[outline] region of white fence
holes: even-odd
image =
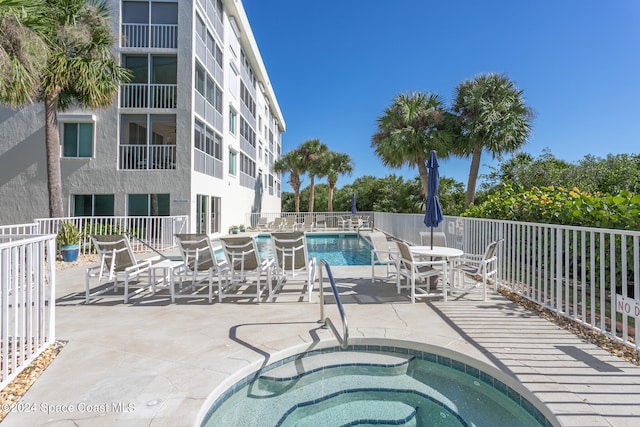
[[[37,219],[39,233],[46,234],[50,233],[57,234],[60,221],[71,221],[78,227],[82,234],[81,246],[80,251],[84,254],[92,252],[91,235],[120,234],[127,233],[130,237],[132,247],[135,252],[144,252],[150,250],[160,251],[176,247],[174,236],[177,233],[183,233],[187,231],[188,220],[187,216],[150,216],[146,217],[126,216],[111,216],[107,217],[77,217]]]
[[[2,366],[0,370],[0,388],[4,387],[32,362],[39,354],[55,341],[55,258],[56,254],[55,235],[38,235],[2,234],[0,239],[0,329]]]
[[[340,230],[344,228],[342,225],[342,221],[353,216],[351,212],[302,212],[298,213],[292,212],[275,212],[263,213],[260,212],[256,213],[246,214],[245,220],[245,224],[255,228],[260,218],[266,218],[268,223],[272,222],[277,218],[285,218],[296,215],[298,223],[303,223],[306,216],[311,216],[314,223],[317,223],[317,216],[324,216],[326,224],[328,229]],[[374,225],[373,221],[374,217],[374,213],[370,211],[364,211],[362,212],[358,211],[356,215],[365,220],[366,227],[371,229]],[[397,214],[389,214],[392,215],[399,215]]]
[[[635,326],[640,313],[640,231],[616,230],[470,218],[446,217],[437,230],[445,232],[448,246],[460,248],[467,253],[481,254],[492,240],[505,239],[499,247],[499,284],[557,313],[636,348],[640,348],[640,328]],[[423,215],[375,213],[374,220],[377,228],[396,238],[415,243],[419,243],[419,231],[428,231],[423,222]]]

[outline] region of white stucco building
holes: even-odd
[[[119,37],[116,49],[122,64],[133,71],[133,80],[122,86],[111,107],[101,111],[72,110],[59,113],[61,167],[66,216],[189,215],[190,231],[211,233],[226,232],[229,225],[242,223],[247,212],[280,211],[280,176],[272,172],[272,164],[281,155],[281,135],[285,130],[285,123],[242,4],[240,0],[110,0],[114,24]],[[48,204],[44,131],[44,107],[40,104],[17,110],[0,108],[0,224],[22,223],[48,216]]]

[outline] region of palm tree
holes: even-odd
[[[310,190],[309,197],[309,212],[314,212],[314,206],[315,176],[319,177],[323,176],[322,162],[321,159],[328,151],[328,146],[317,139],[312,139],[304,142],[298,149],[302,156],[303,160],[304,169],[309,176],[310,181],[309,186]]]
[[[299,150],[295,149],[288,152],[273,164],[273,172],[278,173],[289,172],[289,182],[294,192],[295,204],[295,212],[298,213],[300,205],[300,192],[301,180],[300,175],[304,173],[304,167],[303,158]]]
[[[353,163],[349,155],[347,154],[329,151],[322,159],[323,164],[324,176],[326,176],[328,181],[328,203],[327,212],[333,212],[333,194],[337,181],[339,175],[346,174],[351,174],[353,170]]]
[[[472,156],[465,202],[465,208],[474,202],[476,186],[482,151],[487,149],[494,157],[505,153],[514,152],[525,144],[531,132],[531,121],[533,117],[533,112],[526,104],[520,89],[505,74],[489,73],[477,76],[472,79],[461,82],[456,89],[455,100],[452,109],[457,117],[460,128],[460,137],[454,148],[455,153],[464,157]]]
[[[441,159],[449,156],[448,145],[452,135],[449,129],[450,117],[438,95],[426,93],[417,92],[397,95],[390,106],[386,108],[384,114],[378,120],[378,129],[372,138],[372,146],[385,165],[394,168],[399,168],[406,164],[412,167],[417,166],[424,193],[426,196],[428,176],[426,164],[430,151],[435,149]]]
[[[45,138],[50,217],[63,217],[62,188],[60,170],[60,147],[56,113],[74,106],[92,109],[105,108],[111,105],[121,83],[126,82],[130,75],[129,71],[119,66],[112,50],[116,38],[111,28],[111,18],[105,0],[39,0],[36,7],[14,9],[20,12],[6,15],[27,29],[30,43],[37,43],[38,38],[46,47],[45,63],[34,67],[34,61],[21,53],[30,49],[4,49],[5,55],[0,54],[0,69],[16,66],[17,71],[0,85],[0,100],[10,106],[21,107],[34,101],[43,102],[45,110]],[[0,42],[4,47],[12,44],[5,44],[7,27],[0,29]]]

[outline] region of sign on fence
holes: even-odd
[[[635,318],[637,319],[640,318],[640,301],[635,300],[631,298],[618,294],[616,294],[615,303],[616,311]]]

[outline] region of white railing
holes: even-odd
[[[285,218],[296,215],[298,223],[303,223],[305,217],[310,215],[314,224],[318,222],[318,216],[324,216],[327,230],[330,231],[338,231],[353,230],[350,222],[346,223],[345,220],[349,219],[353,216],[351,212],[302,212],[298,213],[292,212],[259,212],[255,213],[246,214],[245,223],[250,225],[251,227],[255,227],[261,217],[265,217],[268,223],[272,223],[277,218]],[[362,226],[367,229],[374,227],[373,221],[374,217],[374,213],[370,211],[363,211],[356,214],[359,218],[363,219]],[[324,225],[319,229],[324,230]]]
[[[177,84],[159,84],[137,83],[121,84],[121,108],[148,108],[171,109],[175,109],[177,104]]]
[[[154,170],[163,169],[176,169],[176,144],[150,145],[128,144],[120,144],[119,168],[123,170],[145,170],[150,169]]]
[[[499,284],[557,313],[636,348],[640,348],[640,328],[635,326],[640,313],[640,231],[616,230],[471,218],[446,217],[438,229],[446,233],[448,246],[458,247],[468,253],[482,254],[490,241],[504,239],[499,248]],[[396,238],[415,243],[419,242],[419,231],[428,231],[422,222],[424,215],[374,213],[376,227]]]
[[[20,224],[0,226],[0,235],[30,235],[37,234],[38,230],[38,223],[29,223],[27,224]]]
[[[56,252],[55,235],[23,235],[14,234],[0,236],[0,336],[2,348],[0,349],[2,364],[0,371],[0,389],[11,381],[23,370],[43,351],[55,342],[55,256]]]
[[[169,48],[173,49],[177,48],[177,32],[178,26],[175,24],[142,24],[122,23],[122,47],[147,48]]]
[[[222,160],[216,159],[215,157],[208,154],[198,149],[194,149],[194,170],[201,173],[221,179],[223,178],[223,164]]]
[[[125,216],[114,216],[112,217],[77,217],[36,219],[41,233],[57,233],[60,222],[67,220],[72,222],[80,229],[82,236],[80,252],[84,254],[92,252],[91,235],[102,235],[127,233],[133,236],[130,240],[134,252],[147,252],[152,248],[159,251],[177,247],[173,236],[177,233],[185,233],[187,229],[187,216],[149,216],[145,217]]]

